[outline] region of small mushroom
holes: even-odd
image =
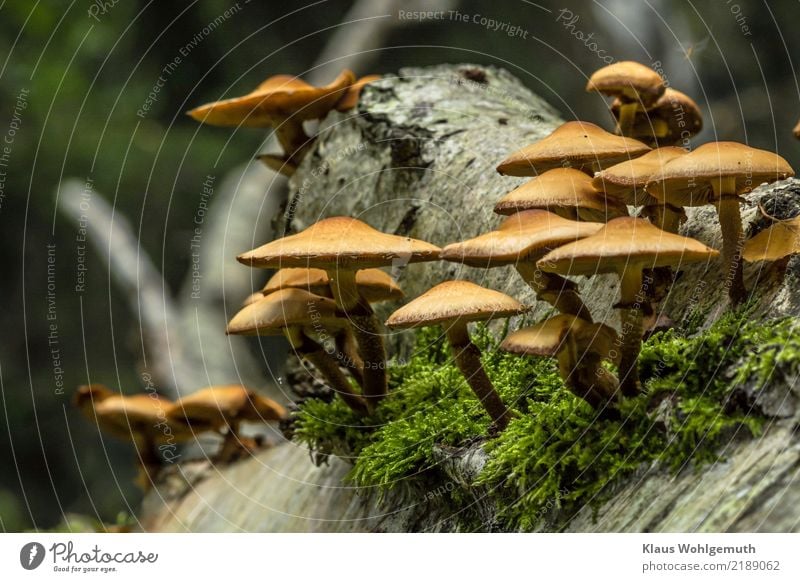
[[[605,402],[615,400],[618,387],[618,380],[602,366],[603,360],[613,361],[616,354],[617,333],[607,325],[597,323],[593,324],[574,316],[562,314],[550,318],[536,325],[523,328],[508,335],[501,344],[499,348],[509,352],[522,355],[558,358],[559,374],[569,389],[577,396],[585,400],[594,408],[598,408]]]
[[[358,270],[437,260],[441,249],[424,241],[383,233],[354,218],[346,217],[334,217],[321,220],[299,233],[282,238],[240,255],[236,260],[251,267],[272,268],[297,267],[311,267],[325,269],[330,279],[334,299],[339,309],[345,313],[352,325],[364,364],[364,396],[371,407],[387,393],[386,360],[381,327],[369,303],[359,293],[356,277]]]
[[[311,338],[315,326],[326,329],[347,324],[337,317],[338,311],[335,302],[331,299],[318,296],[301,289],[287,288],[270,294],[240,310],[229,322],[226,333],[232,335],[284,335],[298,355],[312,364],[325,378],[331,387],[352,410],[362,415],[368,413],[365,401],[356,391],[340,369],[336,360]]]
[[[728,273],[726,284],[732,303],[737,304],[743,300],[747,293],[743,280],[741,256],[743,236],[740,208],[741,195],[750,191],[762,183],[771,182],[793,176],[794,172],[786,160],[774,153],[733,142],[711,142],[701,146],[692,152],[668,162],[660,171],[651,177],[646,188],[648,193],[663,202],[678,206],[700,206],[713,203],[717,210],[723,238],[722,257]]]
[[[168,417],[176,422],[184,422],[190,427],[201,426],[212,427],[217,433],[227,429],[222,447],[218,455],[219,459],[223,461],[231,460],[244,443],[239,434],[241,422],[268,422],[282,420],[286,414],[285,409],[276,402],[238,384],[210,386],[196,391],[176,401],[167,412]]]
[[[791,219],[778,221],[749,240],[745,243],[742,254],[743,259],[748,262],[768,261],[773,262],[792,256],[800,254],[800,216]]]
[[[621,281],[621,302],[614,307],[622,309],[622,338],[620,354],[620,376],[622,392],[627,396],[635,395],[639,390],[638,365],[637,361],[643,334],[642,311],[644,302],[643,283],[643,272],[647,269],[670,266],[679,267],[686,263],[708,261],[719,253],[696,240],[663,231],[645,220],[631,217],[623,217],[611,221],[593,235],[555,249],[542,258],[537,264],[543,270],[564,275],[579,275],[590,276],[601,273],[616,273]]]
[[[627,207],[617,200],[605,198],[592,184],[592,178],[585,173],[571,168],[558,168],[547,171],[523,184],[503,197],[495,206],[494,211],[502,215],[508,215],[525,210],[539,209],[548,210],[564,218],[572,220],[583,220],[591,222],[604,222],[617,217],[628,215]]]
[[[372,75],[368,75],[360,78],[348,88],[342,98],[337,104],[335,109],[340,112],[345,112],[351,110],[357,106],[362,89],[368,84],[381,79],[381,75],[374,74]]]
[[[795,138],[800,139],[800,121],[798,121],[798,123],[794,126],[793,130],[793,134]]]
[[[661,229],[677,234],[680,223],[686,219],[685,211],[681,208],[660,201],[648,194],[645,188],[651,177],[658,172],[669,162],[688,153],[685,149],[677,147],[663,147],[654,150],[638,158],[612,166],[595,174],[592,184],[598,190],[605,193],[606,198],[632,206],[644,206],[643,215]]]
[[[646,111],[636,110],[634,120],[628,135],[650,145],[673,145],[677,143],[688,144],[688,139],[701,131],[703,126],[702,114],[696,102],[688,96],[681,92],[668,87],[662,96]],[[615,118],[619,119],[622,107],[626,104],[620,99],[615,99],[610,109]]]
[[[188,115],[200,122],[219,126],[272,127],[285,153],[283,160],[288,165],[283,165],[284,170],[295,167],[310,143],[310,139],[303,129],[303,121],[325,118],[356,79],[351,71],[345,69],[333,82],[326,86],[316,87],[290,75],[276,75],[263,82],[253,91],[243,96],[205,104],[189,111]]]
[[[551,304],[563,313],[578,315],[591,322],[591,314],[580,298],[575,283],[557,275],[540,271],[535,262],[553,249],[596,233],[603,225],[598,223],[572,221],[543,210],[528,210],[513,215],[503,221],[498,229],[471,239],[444,247],[441,254],[443,260],[463,263],[470,266],[484,268],[513,265],[526,282],[536,293],[538,298]]]
[[[629,136],[633,125],[636,112],[646,110],[662,96],[666,88],[664,81],[656,71],[640,63],[632,61],[621,61],[609,65],[598,70],[591,76],[585,89],[590,92],[599,92],[605,95],[620,98],[618,130],[620,135]]]
[[[546,137],[535,143],[513,153],[498,166],[497,170],[500,174],[514,176],[535,176],[549,170],[560,167],[571,167],[585,172],[591,175],[596,171],[623,161],[640,156],[651,150],[648,146],[634,139],[615,135],[604,130],[595,124],[583,121],[571,121],[563,124]]]
[[[504,430],[511,417],[511,413],[495,390],[481,363],[479,349],[471,341],[468,330],[468,322],[504,318],[523,313],[528,309],[508,295],[465,281],[447,281],[436,286],[396,311],[387,319],[386,326],[393,328],[411,328],[440,325],[444,328],[457,364],[466,380],[493,421],[493,427],[497,430]]]
[[[139,465],[139,472],[136,482],[144,491],[150,487],[155,473],[162,463],[158,453],[158,445],[167,444],[188,442],[195,434],[209,430],[209,426],[197,426],[194,431],[187,430],[185,426],[171,421],[168,416],[168,412],[173,402],[154,393],[125,395],[113,391],[103,384],[91,384],[79,387],[73,397],[73,403],[87,419],[96,424],[102,431],[122,440],[133,442],[137,450]]]

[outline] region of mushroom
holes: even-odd
[[[500,174],[514,176],[535,176],[548,170],[560,167],[572,167],[592,175],[596,171],[628,159],[633,159],[651,150],[648,146],[634,139],[615,135],[604,130],[595,124],[583,121],[571,121],[563,124],[542,140],[513,153],[498,166],[497,170]]]
[[[503,221],[498,229],[471,239],[444,247],[441,254],[442,259],[482,268],[513,265],[525,281],[536,293],[538,298],[547,302],[563,313],[578,315],[591,322],[591,314],[582,301],[573,282],[556,275],[541,271],[536,265],[536,261],[553,249],[564,244],[575,241],[595,233],[603,226],[599,223],[571,221],[544,210],[527,210],[513,215]]]
[[[629,397],[639,392],[638,366],[637,361],[642,339],[643,270],[667,266],[678,267],[686,263],[705,261],[717,256],[718,252],[693,239],[665,232],[645,220],[631,217],[622,217],[611,221],[593,235],[555,249],[538,261],[537,265],[543,270],[564,275],[582,275],[589,276],[601,273],[616,273],[621,281],[621,301],[615,307],[622,309],[622,335],[620,353],[620,376],[622,392]]]
[[[638,158],[617,164],[597,173],[592,181],[594,188],[605,193],[606,198],[632,206],[643,206],[643,215],[662,229],[677,234],[679,225],[687,217],[683,208],[661,202],[647,193],[645,187],[652,176],[661,170],[665,164],[688,153],[685,149],[677,147],[663,147],[653,150]]]
[[[332,297],[331,280],[324,269],[314,268],[282,268],[271,277],[262,289],[263,296],[283,288],[300,288],[321,296]],[[356,283],[360,295],[366,300],[371,303],[402,299],[404,294],[401,288],[389,274],[377,268],[361,269],[356,274]]]
[[[745,243],[741,257],[748,262],[768,261],[773,262],[795,255],[800,254],[800,216],[790,219],[777,221],[768,228],[764,230]]]
[[[688,140],[702,130],[703,122],[702,114],[696,102],[684,93],[673,89],[667,88],[662,96],[646,111],[637,111],[632,125],[628,135],[651,145],[672,145],[679,142],[688,146]],[[619,119],[624,102],[618,98],[612,103],[611,110],[615,118]]]
[[[499,348],[512,353],[530,356],[552,357],[558,360],[560,375],[569,389],[577,396],[585,400],[594,408],[598,408],[605,402],[615,400],[618,387],[618,380],[601,365],[603,360],[613,361],[616,353],[617,334],[611,327],[600,323],[591,323],[571,315],[561,314],[550,318],[533,326],[523,328],[508,335],[501,344]]]
[[[794,126],[793,130],[793,134],[795,138],[800,139],[800,121],[798,121],[798,123]]]
[[[357,393],[332,356],[325,351],[322,346],[313,340],[309,335],[317,328],[329,329],[346,324],[337,317],[338,311],[335,302],[331,299],[318,296],[301,289],[288,288],[274,292],[243,308],[232,318],[227,327],[226,333],[232,335],[284,335],[298,355],[312,364],[323,376],[332,388],[352,410],[361,415],[367,414],[367,407],[363,398]]]
[[[103,384],[92,384],[79,387],[73,397],[73,403],[87,419],[96,424],[102,431],[122,440],[133,442],[137,450],[139,465],[139,473],[135,482],[143,489],[147,490],[152,482],[154,473],[161,464],[161,460],[158,454],[158,445],[170,443],[181,443],[189,440],[197,433],[210,430],[210,426],[197,426],[193,432],[179,423],[172,422],[167,415],[173,402],[154,393],[144,394],[124,395],[113,391]]]
[[[334,108],[340,112],[345,112],[355,108],[358,103],[361,92],[364,86],[377,80],[381,79],[381,75],[374,74],[372,75],[368,75],[360,78],[347,89],[344,95]]]
[[[523,313],[528,309],[511,297],[500,292],[488,289],[466,281],[446,281],[436,286],[396,311],[387,319],[386,326],[393,328],[412,328],[439,325],[444,327],[457,365],[471,388],[492,420],[494,429],[503,431],[511,417],[511,413],[495,390],[481,363],[479,349],[471,341],[468,330],[468,322],[504,318]]]
[[[617,129],[620,135],[629,136],[633,125],[636,112],[646,110],[662,96],[666,88],[664,81],[656,71],[642,64],[632,61],[620,61],[597,70],[590,78],[585,89],[590,92],[599,92],[605,95],[619,98],[620,102],[619,111],[619,119]]]
[[[241,263],[254,267],[270,268],[293,267],[314,267],[324,269],[330,278],[333,295],[337,305],[350,319],[364,364],[364,394],[369,406],[373,405],[387,393],[384,346],[381,327],[369,303],[361,297],[355,277],[359,270],[378,267],[437,260],[441,249],[424,241],[383,233],[354,218],[346,217],[334,217],[321,220],[299,233],[266,244],[237,257]]]
[[[324,269],[286,268],[277,271],[270,279],[261,291],[265,295],[284,288],[300,288],[324,297],[332,297],[331,281]],[[403,299],[404,294],[400,287],[389,274],[379,269],[363,269],[356,273],[356,283],[360,295],[371,304],[380,302]],[[363,386],[363,363],[357,349],[357,342],[350,326],[342,326],[335,330],[331,330],[340,354],[340,360],[354,375],[359,384]]]
[[[330,112],[356,78],[350,70],[344,70],[333,82],[326,86],[316,87],[289,75],[277,75],[269,78],[251,92],[243,96],[205,104],[189,111],[188,115],[200,122],[219,126],[272,127],[284,151],[284,169],[294,167],[301,158],[310,141],[303,128],[303,121],[323,118]]]
[[[202,426],[210,427],[220,433],[227,428],[225,439],[218,455],[219,459],[223,461],[231,460],[236,452],[243,447],[239,432],[241,422],[266,422],[282,420],[286,415],[285,409],[278,403],[238,384],[209,386],[196,391],[176,401],[168,410],[167,416],[175,422],[186,422],[189,427]]]
[[[701,146],[692,152],[668,162],[659,172],[652,176],[646,187],[647,192],[662,202],[678,206],[697,206],[715,204],[722,232],[722,256],[728,275],[726,284],[731,302],[737,305],[746,295],[741,260],[743,236],[740,208],[741,195],[750,191],[761,183],[771,182],[793,176],[794,172],[786,160],[774,153],[733,142],[711,142]]]
[[[584,220],[592,222],[606,222],[610,219],[628,215],[627,207],[619,201],[605,198],[592,184],[592,178],[585,173],[571,168],[558,168],[547,171],[523,184],[503,197],[494,207],[495,212],[502,215],[508,215],[524,210],[538,209],[547,210],[567,219],[574,220]]]

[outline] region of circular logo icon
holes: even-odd
[[[40,566],[45,557],[45,549],[42,544],[35,542],[30,542],[23,546],[20,552],[20,562],[23,568],[27,570],[33,570]]]

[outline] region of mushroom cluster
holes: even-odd
[[[711,204],[717,208],[722,235],[722,258],[728,270],[731,304],[744,298],[740,257],[750,260],[775,260],[798,252],[797,223],[778,223],[744,246],[739,205],[742,195],[758,185],[794,175],[790,165],[776,154],[729,142],[712,142],[689,152],[689,138],[702,130],[702,114],[693,99],[671,87],[657,72],[636,62],[617,62],[594,73],[586,89],[614,98],[609,108],[616,121],[616,135],[586,121],[568,121],[540,140],[508,155],[496,168],[501,175],[529,178],[494,204],[494,211],[504,217],[494,230],[440,248],[422,240],[381,232],[354,217],[327,217],[302,230],[239,255],[238,261],[251,267],[277,270],[262,289],[248,297],[227,326],[227,334],[285,336],[295,353],[311,365],[356,415],[371,416],[387,393],[387,358],[383,327],[370,304],[401,299],[404,294],[395,280],[381,268],[440,260],[481,268],[513,267],[540,300],[552,306],[558,314],[507,335],[500,349],[523,356],[556,358],[565,387],[594,408],[613,412],[620,399],[640,393],[638,358],[644,334],[656,324],[657,305],[667,294],[678,270],[692,262],[713,266],[720,252],[679,232],[688,207]],[[529,308],[511,296],[467,281],[443,281],[392,313],[384,325],[400,329],[441,325],[451,346],[454,361],[491,421],[491,432],[502,431],[516,414],[501,398],[481,364],[481,353],[470,338],[470,323],[523,315]],[[344,112],[355,105],[360,89],[376,77],[355,78],[347,71],[329,86],[316,88],[284,76],[272,78],[245,97],[211,104],[190,112],[194,117],[214,123],[273,126],[286,152],[280,163],[296,164],[311,144],[301,125],[305,119],[318,119],[333,108]],[[580,295],[577,278],[600,274],[615,274],[619,281],[619,328],[597,320]]]
[[[280,154],[261,154],[258,159],[277,172],[292,175],[315,140],[308,136],[303,125],[305,121],[322,120],[333,110],[344,112],[354,108],[357,104],[361,91],[365,85],[380,79],[379,75],[369,75],[357,80],[351,71],[343,70],[336,79],[326,86],[316,87],[296,77],[281,74],[270,77],[245,95],[204,104],[189,111],[188,115],[202,123],[219,126],[271,128],[284,151]]]
[[[241,422],[261,422],[278,421],[285,417],[286,411],[280,404],[240,385],[214,386],[200,390],[176,401],[172,401],[153,392],[125,395],[101,384],[79,386],[73,396],[73,403],[90,422],[97,425],[101,431],[119,439],[132,442],[136,448],[139,470],[136,482],[142,489],[148,489],[162,463],[173,458],[175,446],[190,442],[203,433],[215,433],[223,437],[223,444],[216,459],[223,462],[231,460],[242,450],[254,450],[259,443],[240,437],[238,431]]]

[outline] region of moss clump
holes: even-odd
[[[518,357],[496,350],[497,340],[484,328],[475,329],[474,340],[482,350],[484,367],[505,401],[520,414],[498,438],[484,441],[489,460],[474,484],[489,492],[498,509],[499,526],[506,529],[531,529],[546,521],[556,528],[587,503],[603,501],[609,485],[642,467],[657,463],[675,471],[689,463],[716,461],[719,444],[741,430],[757,435],[766,419],[738,404],[733,396],[742,385],[764,386],[779,368],[796,370],[800,357],[800,341],[793,332],[797,322],[791,318],[764,323],[747,323],[747,309],[728,315],[704,332],[689,336],[672,331],[652,337],[641,349],[641,375],[646,393],[621,405],[622,420],[600,420],[589,406],[566,391],[551,360]],[[435,446],[458,446],[484,439],[489,420],[450,358],[445,339],[434,330],[419,331],[415,353],[407,363],[389,368],[391,394],[372,417],[360,420],[342,403],[305,402],[298,414],[296,438],[322,454],[333,454],[349,459],[354,465],[350,478],[360,486],[391,490],[410,483],[436,481]],[[448,503],[456,503],[463,490],[448,488]]]

